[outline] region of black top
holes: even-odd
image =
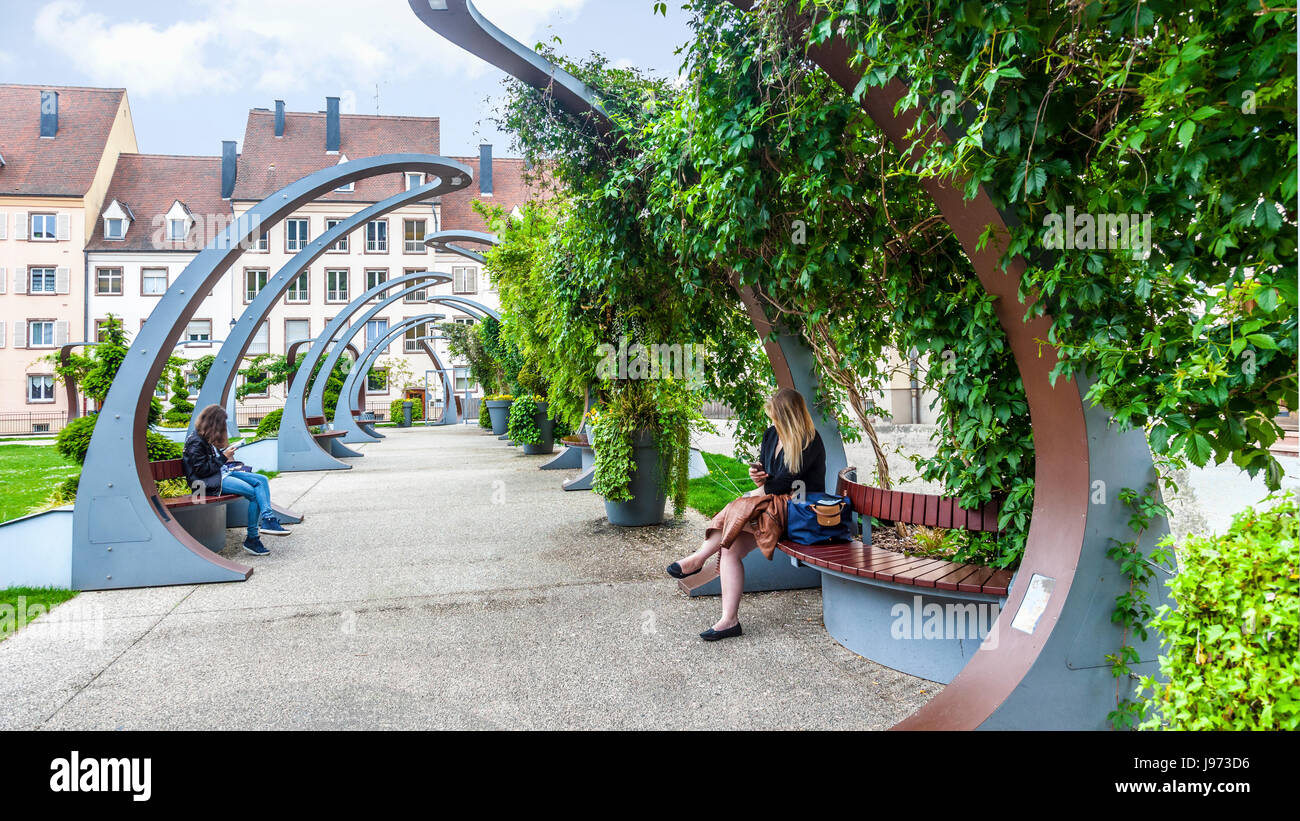
[[[186,438],[183,449],[183,465],[186,478],[191,486],[197,481],[203,482],[208,492],[220,492],[222,473],[222,467],[227,461],[224,455],[208,442],[196,433],[192,433]]]
[[[791,493],[794,480],[801,479],[805,484],[805,493],[825,493],[825,450],[820,436],[815,431],[813,438],[805,448],[802,455],[802,470],[797,474],[793,474],[789,469],[782,454],[775,453],[780,441],[775,427],[771,426],[764,433],[760,450],[760,460],[769,478],[765,484],[765,492],[769,494],[784,494]]]

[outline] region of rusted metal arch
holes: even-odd
[[[944,182],[930,177],[922,182],[963,247],[985,289],[998,298],[996,311],[1022,376],[1035,437],[1036,477],[1033,516],[1020,572],[994,630],[958,676],[935,699],[896,726],[900,729],[951,729],[1045,727],[1101,727],[1114,684],[1103,656],[1117,647],[1118,635],[1108,619],[1114,598],[1128,586],[1105,551],[1112,539],[1125,540],[1131,535],[1117,493],[1124,486],[1142,486],[1157,479],[1144,436],[1139,431],[1117,432],[1104,411],[1084,406],[1084,380],[1058,379],[1054,386],[1046,377],[1058,359],[1055,349],[1034,340],[1048,338],[1051,316],[1028,317],[1017,293],[1027,262],[1018,256],[1002,269],[1008,223],[982,188],[968,201],[962,191],[963,180]],[[418,16],[436,32],[540,89],[553,88],[534,74],[515,74],[512,55],[520,45],[486,22],[468,0],[447,0],[445,10],[433,11],[419,0],[408,0]],[[922,152],[949,139],[933,127],[913,141],[906,137],[921,115],[921,109],[893,110],[909,89],[897,78],[882,88],[867,88],[861,106],[898,150]],[[842,38],[808,50],[810,58],[850,94],[862,77],[851,65],[852,51]],[[765,344],[779,385],[799,388],[800,374],[813,366],[789,355],[797,347],[777,340]],[[571,84],[555,83],[555,98],[578,114],[593,111],[591,94],[576,102],[566,102],[582,92]],[[752,294],[741,289],[742,298],[761,335],[772,326]],[[1158,521],[1142,536],[1146,547],[1167,533],[1167,524]],[[996,239],[981,249],[979,239],[990,225]],[[1089,504],[1097,489],[1109,504]],[[739,9],[751,9],[751,0],[731,0]]]
[[[338,241],[366,224],[403,206],[431,198],[446,190],[449,183],[454,189],[468,184],[467,179],[458,172],[466,166],[451,164],[442,168],[431,182],[400,193],[361,210],[320,234],[278,270],[245,308],[232,327],[200,389],[195,408],[205,407],[209,404],[222,404],[233,388],[237,373],[256,332],[297,277]]]
[[[361,159],[323,169],[294,182],[254,206],[200,251],[161,298],[135,339],[101,409],[83,467],[73,519],[72,588],[81,590],[245,580],[253,570],[211,552],[183,529],[159,499],[146,448],[149,403],[155,386],[173,347],[203,298],[264,228],[275,224],[302,206],[348,183],[379,175],[419,171],[438,177],[441,183],[431,194],[448,193],[469,184],[472,174],[467,166],[438,156],[414,154],[391,154]],[[460,177],[460,184],[452,184],[451,177]]]

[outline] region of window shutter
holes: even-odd
[[[8,228],[8,212],[0,212],[0,240],[3,240],[7,238]]]
[[[16,321],[14,325],[14,339],[13,346],[16,348],[26,348],[26,321]]]
[[[14,280],[14,294],[25,294],[27,291],[27,269],[24,267],[19,267],[15,269]]]
[[[14,216],[14,238],[17,240],[26,240],[28,229],[28,214],[25,212],[16,212]]]
[[[0,348],[4,348],[6,343],[6,337],[5,330],[6,326],[4,321],[0,321]]]
[[[68,241],[70,238],[70,215],[61,213],[57,215],[56,222],[57,241]]]
[[[0,267],[0,294],[5,294],[7,287],[7,271],[5,267]],[[4,221],[0,221],[1,225]]]
[[[60,267],[56,269],[56,294],[68,294],[70,290],[70,270],[66,267]]]
[[[466,268],[467,291],[477,293],[477,268]]]
[[[68,343],[69,329],[69,322],[65,320],[60,320],[55,322],[55,331],[54,346],[60,347]]]

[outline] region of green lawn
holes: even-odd
[[[39,588],[17,587],[0,590],[0,642],[9,637],[20,627],[59,604],[68,600],[77,595],[75,591],[52,588]]]
[[[0,444],[0,521],[6,521],[24,515],[33,509],[42,506],[59,483],[79,473],[79,466],[59,454],[53,446],[9,444]]]
[[[754,488],[754,483],[748,478],[748,464],[732,457],[707,452],[702,454],[710,470],[710,475],[690,480],[688,487],[688,495],[687,506],[711,518],[728,503]]]

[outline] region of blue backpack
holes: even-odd
[[[852,541],[852,532],[850,518],[852,511],[851,500],[847,497],[836,496],[824,493],[811,495],[803,502],[792,498],[788,501],[786,532],[787,539],[800,544],[811,545]]]

